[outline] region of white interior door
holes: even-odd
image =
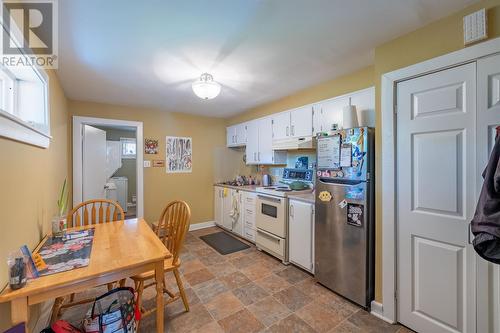
[[[500,55],[496,55],[478,60],[477,65],[477,172],[477,196],[479,196],[483,182],[481,175],[488,162],[489,156],[493,147],[496,133],[496,127],[500,125]],[[478,256],[478,304],[478,332],[489,332],[500,333],[500,284],[500,265],[496,265],[488,262]]]
[[[106,142],[106,132],[88,125],[83,125],[83,137],[82,176],[82,195],[83,201],[105,198],[106,170],[106,153],[107,149]]]
[[[476,64],[472,63],[402,82],[397,85],[397,137],[398,209],[397,213],[398,229],[398,309],[400,322],[419,332],[476,332],[476,255],[468,240],[468,224],[473,215],[475,206],[476,144]]]

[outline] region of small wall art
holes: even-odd
[[[159,142],[158,140],[150,139],[145,139],[145,144],[144,146],[145,154],[158,154],[158,146]]]
[[[153,167],[164,167],[165,165],[165,161],[163,160],[153,160]]]
[[[192,173],[192,138],[188,137],[176,137],[166,136],[166,173]]]

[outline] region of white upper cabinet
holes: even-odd
[[[290,137],[310,137],[312,134],[313,121],[312,116],[312,105],[308,105],[303,107],[295,109],[290,112]]]
[[[319,102],[321,103],[317,103],[312,106],[312,113],[313,131],[313,135],[317,135],[316,134],[324,131],[323,126],[323,103]]]
[[[226,133],[227,147],[235,147],[242,146],[246,145],[247,137],[247,123],[243,123],[231,126],[230,126],[226,128]]]
[[[290,112],[285,112],[279,113],[271,116],[272,120],[272,132],[273,136],[272,139],[277,140],[285,139],[289,137],[290,135]]]
[[[259,143],[258,162],[261,164],[274,164],[272,145],[273,136],[272,118],[263,118],[258,120],[259,126]]]
[[[320,132],[326,132],[331,131],[333,125],[336,124],[339,128],[343,128],[343,108],[349,105],[349,99],[351,99],[351,105],[356,106],[358,118],[359,126],[375,127],[375,91],[374,87],[372,87],[345,95],[322,101],[313,105],[313,136]]]
[[[259,151],[259,124],[258,120],[251,121],[247,123],[247,133],[246,156],[246,164],[258,164],[258,157],[257,155]]]
[[[313,121],[312,116],[312,105],[308,105],[303,107],[280,113],[271,116],[273,121],[273,140],[280,140],[290,138],[307,137],[312,135],[312,125]]]
[[[286,164],[286,152],[282,151],[273,151],[272,147],[273,135],[272,131],[273,127],[272,118],[270,117],[263,118],[254,120],[247,123],[247,133],[246,156],[246,164]]]

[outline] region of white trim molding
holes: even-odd
[[[142,218],[144,215],[144,188],[143,165],[143,154],[144,150],[143,146],[144,142],[143,135],[143,123],[141,122],[121,120],[100,118],[73,116],[73,202],[74,206],[82,201],[82,131],[83,125],[106,126],[127,126],[136,128],[136,150],[137,154],[136,159],[137,191],[137,218]]]
[[[374,301],[371,302],[370,310],[370,314],[378,318],[391,324],[394,324],[395,322],[383,316],[383,306],[381,303]]]
[[[396,101],[395,91],[397,83],[409,79],[475,61],[480,58],[500,53],[500,37],[485,42],[397,70],[383,74],[381,78],[381,130],[382,150],[382,233],[382,294],[383,300],[382,313],[374,312],[383,319],[390,322],[397,322],[397,257],[397,231],[396,210],[397,204],[396,181],[396,119],[395,115]]]
[[[208,222],[203,222],[199,223],[191,224],[189,228],[189,231],[191,231],[203,229],[216,226],[215,221],[206,221]]]

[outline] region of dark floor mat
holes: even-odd
[[[201,236],[200,239],[201,239],[218,252],[223,255],[224,255],[239,251],[249,248],[250,246],[244,243],[232,236],[224,232],[219,232]]]

